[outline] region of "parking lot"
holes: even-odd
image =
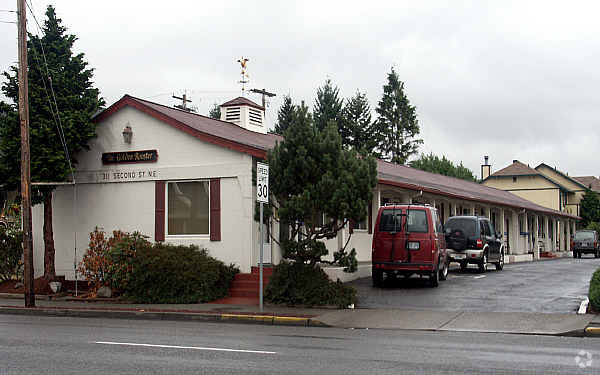
[[[394,308],[445,311],[529,312],[562,313],[576,312],[582,299],[587,295],[589,282],[594,271],[600,267],[600,260],[588,255],[581,259],[566,258],[533,262],[506,264],[503,271],[496,271],[493,265],[489,265],[487,273],[479,273],[472,264],[466,272],[461,272],[454,262],[447,280],[440,283],[438,288],[428,288],[426,278],[412,277],[408,279],[399,278],[385,281],[382,288],[373,288],[369,277],[349,283],[358,290],[358,308]]]

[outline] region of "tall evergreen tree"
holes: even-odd
[[[294,110],[294,106],[290,95],[285,95],[284,100],[281,106],[278,111],[278,120],[274,128],[271,132],[275,134],[283,135],[285,131],[290,125],[292,121]]]
[[[409,162],[409,165],[414,168],[422,170],[447,176],[454,177],[474,182],[477,181],[471,170],[465,167],[461,161],[459,165],[456,165],[444,156],[441,158],[431,152],[429,155],[421,154],[420,158]]]
[[[416,138],[420,132],[415,107],[411,105],[409,100],[404,91],[404,83],[400,81],[398,76],[393,67],[388,75],[388,80],[387,84],[383,86],[384,92],[382,98],[379,102],[376,111],[378,115],[377,124],[377,132],[381,134],[384,139],[382,146],[383,156],[385,159],[398,164],[405,164],[409,157],[417,152],[419,145],[424,142],[420,139]]]
[[[358,151],[363,150],[376,157],[380,157],[380,145],[381,141],[379,135],[375,130],[375,125],[372,121],[371,107],[365,94],[358,91],[354,96],[346,100],[343,112],[343,125],[348,135],[345,145]]]
[[[313,113],[314,122],[316,127],[319,131],[323,131],[331,120],[337,124],[339,133],[342,137],[342,144],[346,144],[348,136],[347,132],[343,128],[343,99],[339,98],[339,88],[336,86],[334,87],[330,79],[327,79],[322,87],[318,88],[317,93],[317,97],[314,104]]]
[[[219,105],[215,103],[209,112],[209,117],[213,118],[214,119],[220,119],[221,117],[221,110]]]
[[[47,7],[42,38],[30,34],[28,43],[30,134],[31,156],[31,177],[33,182],[63,182],[71,179],[71,171],[63,147],[57,124],[61,122],[64,133],[64,138],[72,164],[76,164],[75,154],[88,148],[88,141],[95,136],[95,126],[90,117],[104,105],[104,100],[100,97],[99,90],[92,86],[93,69],[89,68],[83,53],[73,54],[73,45],[77,39],[75,35],[69,34],[51,5]],[[15,116],[0,116],[0,178],[8,188],[20,189],[20,133],[19,122]],[[49,279],[55,278],[54,258],[55,254],[52,223],[52,193],[56,186],[35,188],[33,192],[37,203],[44,202],[44,276]],[[18,87],[17,66],[12,66],[9,72],[2,73],[7,81],[2,84],[3,94],[16,106],[18,102]],[[42,58],[42,45],[46,55]]]

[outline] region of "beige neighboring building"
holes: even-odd
[[[487,163],[482,166],[482,184],[500,189],[505,190],[545,207],[560,211],[567,212],[573,215],[580,216],[580,201],[590,185],[600,191],[600,180],[592,176],[578,177],[571,177],[560,171],[543,163],[534,168],[517,160],[513,160],[512,164],[490,175],[491,167]]]

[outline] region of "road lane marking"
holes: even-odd
[[[475,279],[479,279],[487,277],[484,275],[481,275],[473,277]]]
[[[212,351],[235,352],[242,353],[265,354],[277,354],[277,352],[268,351],[252,350],[235,349],[223,348],[201,347],[185,346],[165,345],[151,344],[135,343],[119,342],[105,342],[99,341],[94,344],[112,345],[131,346],[146,347],[159,348],[180,349],[203,350],[208,351]]]

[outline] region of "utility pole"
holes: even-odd
[[[194,108],[187,107],[187,103],[191,103],[192,101],[188,99],[187,98],[185,91],[182,97],[175,96],[173,93],[172,98],[174,98],[180,100],[182,100],[182,104],[180,105],[175,105],[175,107],[183,110],[189,112],[195,112]]]
[[[268,92],[263,88],[262,90],[254,89],[249,90],[254,93],[261,94],[262,94],[262,106],[266,111],[266,103],[265,96],[272,97],[276,96],[276,94]]]
[[[21,186],[22,208],[23,241],[24,257],[24,282],[25,290],[24,297],[25,307],[35,307],[35,298],[33,284],[33,253],[31,195],[29,128],[28,78],[27,74],[27,46],[26,13],[25,0],[17,0],[18,14],[18,33],[19,65],[18,77],[19,81],[19,110],[21,137]]]

